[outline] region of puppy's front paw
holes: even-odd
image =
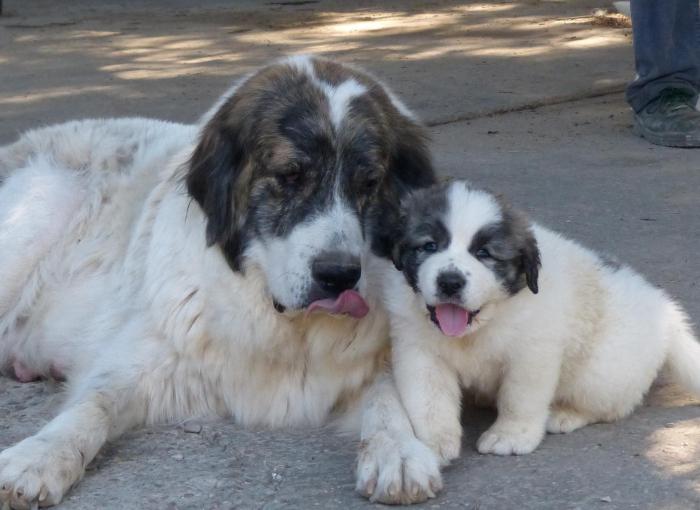
[[[356,490],[373,502],[389,504],[408,504],[421,502],[434,497],[436,492],[442,489],[442,483],[439,467],[439,460],[433,451],[414,437],[394,438],[381,432],[362,445],[358,458]]]
[[[535,450],[540,443],[544,434],[544,430],[540,427],[534,427],[529,424],[512,423],[514,424],[495,424],[485,432],[481,436],[477,442],[477,449],[479,453],[484,454],[509,455],[518,455],[530,453]]]
[[[55,444],[43,437],[31,437],[0,453],[0,507],[6,504],[13,509],[22,510],[55,505],[59,503],[70,486],[82,476],[84,470],[80,454],[61,444]]]
[[[422,438],[425,444],[431,448],[439,457],[443,465],[447,465],[453,460],[459,457],[461,449],[462,435],[461,425],[458,429],[437,431],[426,438]]]
[[[546,428],[547,432],[552,434],[569,433],[588,424],[589,420],[581,414],[575,411],[566,409],[552,409],[548,418]]]

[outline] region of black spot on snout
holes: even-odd
[[[312,263],[312,275],[317,284],[325,291],[334,296],[336,296],[345,290],[354,289],[358,282],[361,276],[361,265],[359,256],[352,256],[342,252],[324,252],[315,258]]]
[[[452,298],[459,295],[464,288],[467,282],[463,274],[460,272],[452,270],[453,271],[445,271],[438,274],[437,281],[437,287],[441,297],[446,298]]]

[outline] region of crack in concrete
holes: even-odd
[[[624,92],[627,83],[617,83],[592,91],[584,92],[578,91],[574,93],[544,98],[524,104],[511,106],[478,112],[468,112],[449,117],[438,118],[425,121],[424,124],[428,127],[436,127],[485,118],[523,111],[532,111],[544,107],[577,102],[599,97],[618,94]]]

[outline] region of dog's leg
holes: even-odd
[[[0,506],[7,504],[14,509],[27,509],[58,504],[68,489],[82,477],[86,466],[95,456],[108,438],[115,437],[125,430],[143,421],[142,413],[146,405],[140,405],[126,381],[115,381],[114,376],[107,372],[95,374],[79,384],[80,389],[70,400],[64,411],[51,421],[35,435],[24,440],[0,454]]]
[[[403,345],[398,339],[392,350],[394,375],[400,396],[417,437],[434,450],[445,464],[458,457],[461,449],[462,428],[460,420],[461,400],[461,390],[457,373],[439,358],[419,346]]]
[[[443,487],[439,470],[439,459],[433,451],[415,437],[409,420],[401,403],[393,381],[387,373],[379,377],[367,394],[364,401],[361,431],[361,447],[358,458],[356,490],[374,502],[394,504],[406,504],[424,501],[435,496],[435,493]]]
[[[504,378],[500,388],[497,401],[498,416],[496,421],[477,441],[477,449],[481,454],[491,453],[499,455],[526,454],[532,452],[541,442],[545,434],[545,426],[552,400],[555,392],[559,374],[559,357],[534,349],[528,353],[518,352],[510,361],[505,370]]]

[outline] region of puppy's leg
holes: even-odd
[[[462,428],[460,420],[461,410],[461,392],[457,373],[432,353],[413,345],[403,345],[399,340],[392,351],[394,376],[402,401],[417,437],[437,453],[444,465],[458,457],[461,449]]]
[[[545,434],[545,425],[558,380],[559,370],[559,358],[535,350],[526,354],[521,352],[511,360],[505,371],[504,378],[500,387],[497,402],[498,416],[496,421],[487,431],[482,434],[477,443],[477,449],[481,454],[491,453],[499,455],[526,454],[531,452],[539,445]]]
[[[568,433],[578,429],[596,421],[595,419],[584,414],[569,407],[557,406],[551,409],[546,425],[546,429],[548,433],[555,434]]]
[[[58,504],[68,489],[82,477],[86,466],[95,456],[109,437],[114,437],[144,419],[140,414],[145,407],[132,398],[133,392],[117,383],[106,374],[98,374],[87,381],[62,412],[35,435],[24,440],[0,454],[0,506],[7,504],[14,509],[27,509]]]
[[[387,373],[380,376],[369,390],[364,400],[361,433],[361,447],[358,458],[356,490],[374,502],[393,504],[407,504],[421,502],[433,497],[442,487],[438,458],[432,450],[416,438],[404,409],[401,403],[393,381]]]

